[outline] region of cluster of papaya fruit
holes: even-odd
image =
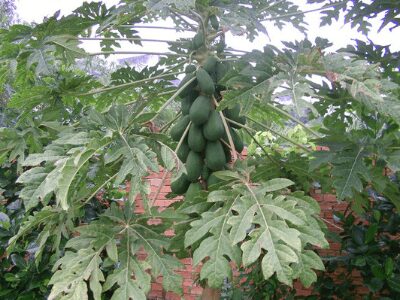
[[[246,118],[240,115],[240,106],[238,105],[231,109],[226,109],[221,113],[215,109],[222,97],[221,93],[226,87],[217,84],[226,73],[229,67],[227,63],[219,60],[215,55],[208,55],[203,61],[202,66],[188,65],[185,70],[186,75],[180,84],[181,111],[182,116],[171,129],[170,133],[173,140],[181,142],[177,154],[180,160],[185,163],[186,171],[177,179],[171,183],[171,189],[174,194],[183,195],[189,195],[218,183],[218,179],[212,172],[223,170],[231,160],[231,149],[227,131],[228,130],[236,151],[241,153],[244,147],[243,142],[236,131],[245,122]]]

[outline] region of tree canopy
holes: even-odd
[[[202,263],[200,278],[204,285],[221,289],[226,279],[231,280],[233,266],[256,270],[260,266],[264,281],[275,279],[290,287],[296,278],[308,287],[318,279],[315,271],[325,268],[315,249],[328,247],[325,222],[319,218],[319,205],[309,194],[311,188],[319,187],[325,192],[335,193],[339,201],[347,201],[352,210],[360,215],[371,209],[371,194],[387,199],[391,211],[397,212],[400,206],[400,185],[394,178],[400,169],[400,143],[399,55],[388,47],[358,40],[354,45],[333,53],[326,51],[331,42],[321,38],[284,43],[283,50],[268,44],[262,50],[238,51],[226,44],[226,32],[242,36],[252,42],[257,35],[269,33],[264,21],[270,21],[279,29],[289,24],[307,33],[304,13],[294,1],[154,0],[121,0],[119,5],[110,7],[101,2],[84,3],[69,15],[63,16],[58,13],[39,24],[16,24],[0,30],[0,76],[2,99],[0,110],[0,163],[1,167],[0,198],[3,204],[0,211],[1,249],[3,270],[12,267],[26,271],[23,283],[12,271],[0,280],[0,295],[11,298],[16,286],[26,298],[46,295],[50,299],[146,299],[153,278],[163,276],[163,289],[182,294],[182,278],[176,271],[181,267],[180,258],[192,258],[195,265]],[[320,5],[321,25],[328,25],[342,13],[346,21],[365,35],[372,29],[369,20],[380,16],[381,29],[398,27],[399,1],[347,1],[307,0]],[[194,176],[184,198],[161,212],[155,206],[146,177],[151,172],[159,172],[160,167],[172,174],[173,179]],[[82,67],[94,57],[138,53],[120,50],[121,42],[143,45],[141,53],[158,55],[160,60],[153,66],[140,67],[120,65],[105,71],[99,63],[96,70]],[[141,38],[142,30],[154,30],[156,21],[170,19],[176,31],[192,33],[191,37],[171,41]],[[87,53],[80,43],[94,39],[100,41],[101,52]],[[168,43],[168,52],[146,51],[145,42]],[[36,287],[29,285],[29,268],[41,274]],[[400,275],[398,263],[388,275],[388,282],[395,282]],[[143,201],[145,212],[137,215],[133,209],[138,197]],[[186,121],[174,139],[175,126],[186,116]],[[163,232],[172,228],[176,234],[171,240]],[[243,143],[247,145],[247,157],[241,155]],[[206,183],[209,176],[214,176],[216,184]],[[27,252],[32,261],[22,259]],[[321,152],[315,145],[328,147]],[[195,93],[194,99],[188,100],[189,93]],[[181,193],[172,191],[171,198]],[[156,225],[149,220],[162,220]],[[181,154],[186,146],[189,154]],[[142,250],[148,255],[142,260]]]

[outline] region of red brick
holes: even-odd
[[[181,296],[180,296],[176,294],[171,292],[167,292],[166,294],[166,298],[164,299],[169,300],[181,300]]]
[[[159,283],[152,283],[151,288],[152,291],[162,291],[163,289],[161,284]]]

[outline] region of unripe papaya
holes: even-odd
[[[210,175],[210,171],[211,172],[208,168],[208,167],[204,165],[203,168],[201,176],[204,179],[202,180],[207,180]]]
[[[184,97],[191,91],[196,87],[196,80],[193,80],[190,84],[185,87],[179,94],[179,97],[182,98]],[[187,74],[182,80],[178,86],[178,89],[182,88],[185,84],[193,78],[195,77],[195,73],[189,73],[191,74]]]
[[[171,190],[174,194],[181,195],[185,193],[187,191],[190,184],[190,182],[188,179],[186,174],[184,173],[182,173],[180,177],[171,182]]]
[[[187,74],[195,72],[197,68],[196,67],[194,64],[190,64],[188,65],[187,65],[185,69],[185,73]]]
[[[211,26],[212,26],[212,28],[216,30],[217,32],[219,28],[219,23],[217,18],[216,15],[211,15],[209,18]]]
[[[246,117],[244,116],[240,116],[236,119],[233,119],[233,121],[235,121],[240,124],[245,125],[246,123]],[[242,127],[236,124],[232,124],[234,123],[231,124],[233,128],[239,129],[242,128]]]
[[[233,143],[235,147],[235,150],[239,153],[241,153],[243,151],[244,147],[243,141],[242,140],[238,134],[234,129],[230,128],[230,134],[232,138]],[[225,132],[223,139],[225,142],[229,144],[229,140]]]
[[[199,126],[203,124],[208,120],[211,108],[211,100],[208,96],[201,95],[196,98],[196,99],[191,106],[189,113],[190,119],[195,125]]]
[[[243,141],[242,140],[238,134],[234,129],[231,129],[230,131],[231,135],[235,148],[235,150],[239,153],[241,153],[243,151],[244,147]]]
[[[227,118],[240,124],[244,125],[246,121],[246,119],[244,116],[240,116],[240,106],[241,105],[237,104],[231,109],[228,109],[224,110],[224,113]],[[241,128],[240,126],[236,124],[230,123],[230,125],[234,128]]]
[[[207,95],[212,95],[215,91],[215,86],[212,78],[207,72],[207,71],[202,68],[199,68],[196,72],[196,76],[199,88],[200,88],[200,91]]]
[[[223,143],[223,147],[226,159],[226,163],[230,163],[232,159],[232,154],[230,148],[224,144]]]
[[[190,149],[196,152],[200,152],[204,150],[206,143],[206,141],[203,135],[201,127],[193,124],[189,130],[188,137],[188,145]]]
[[[226,162],[226,159],[223,147],[220,141],[217,141],[213,142],[208,142],[206,146],[205,155],[206,164],[208,168],[214,171],[223,170]]]
[[[240,105],[238,104],[236,104],[233,108],[229,109],[230,108],[225,109],[224,112],[225,116],[230,119],[233,120],[239,117],[240,111]]]
[[[180,160],[184,163],[185,163],[188,155],[190,151],[190,149],[187,143],[185,142],[183,142],[179,148],[177,152],[177,155]]]
[[[193,90],[191,90],[181,101],[181,106],[182,114],[185,115],[189,114],[190,108],[194,101],[198,96],[199,95],[197,91]]]
[[[218,60],[216,56],[210,55],[205,60],[203,64],[203,69],[207,71],[210,74],[216,72],[216,68]]]
[[[179,141],[181,138],[190,121],[190,119],[189,115],[188,115],[181,117],[177,123],[171,128],[170,132],[171,136],[174,141]]]
[[[202,172],[203,166],[203,160],[199,153],[192,151],[190,151],[185,164],[187,172],[187,176],[190,181],[195,182],[200,176]]]
[[[203,127],[203,133],[205,138],[209,141],[215,141],[223,137],[225,132],[225,129],[221,118],[219,112],[213,110],[210,114],[209,118]]]
[[[189,200],[193,198],[196,194],[202,190],[202,187],[200,183],[198,182],[194,182],[190,184],[185,194],[185,199]]]
[[[193,49],[195,50],[199,48],[204,45],[204,35],[202,31],[198,32],[193,38]]]
[[[181,102],[181,107],[182,115],[186,116],[187,115],[189,114],[190,108],[193,102],[189,96],[188,94],[187,96],[182,99]]]
[[[225,76],[229,69],[229,66],[227,62],[218,62],[215,69],[216,75],[216,81],[218,82]]]

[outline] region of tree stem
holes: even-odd
[[[175,152],[176,155],[179,150],[189,130],[191,126],[192,122],[190,121],[185,130],[174,152]]]
[[[181,53],[163,52],[157,52],[139,51],[104,51],[100,52],[92,53],[87,54],[90,56],[107,55],[124,55],[133,54],[131,55],[138,54],[155,55],[162,56],[179,56],[179,57],[184,56],[188,56],[190,55]]]
[[[197,77],[193,77],[175,92],[162,106],[157,112],[154,116],[150,121],[152,121],[168,106],[181,92],[181,91],[194,81],[196,78]]]
[[[181,41],[164,40],[156,39],[136,38],[121,38],[123,37],[118,38],[114,38],[94,37],[78,37],[80,38],[75,38],[76,40],[89,41],[117,41],[115,40],[122,41],[135,41],[152,42],[156,42],[173,43],[177,43],[182,44],[185,42]]]
[[[174,27],[159,26],[141,25],[121,25],[117,27],[126,28],[131,28],[136,29],[134,28],[143,29],[162,29],[167,30],[184,31],[193,31],[195,30],[185,29],[181,29]]]
[[[179,112],[173,119],[163,126],[160,130],[160,132],[164,132],[166,130],[181,116],[181,112]]]
[[[104,92],[113,90],[121,88],[129,87],[140,83],[144,83],[145,82],[163,78],[165,77],[177,75],[184,73],[183,71],[179,72],[176,72],[163,74],[143,79],[127,83],[122,84],[100,89],[96,89],[86,93],[76,95],[79,96],[84,96],[91,95]]]
[[[233,162],[235,162],[238,158],[236,149],[234,145],[232,137],[228,126],[227,121],[222,111],[219,111],[219,114],[223,123],[228,139],[230,146],[231,149],[233,153]],[[214,96],[212,96],[213,101],[216,107],[216,109],[219,105]]]

